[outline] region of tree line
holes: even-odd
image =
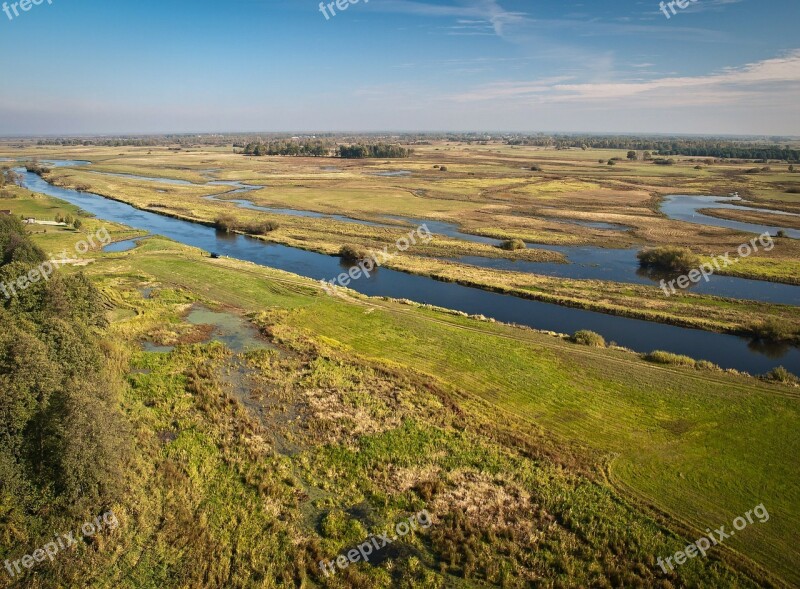
[[[3,522],[0,559],[20,557],[24,547],[42,546],[42,538],[56,530],[70,530],[76,521],[89,521],[122,495],[131,436],[119,406],[119,379],[112,367],[106,349],[100,343],[106,323],[105,310],[100,293],[83,274],[65,275],[57,271],[48,280],[36,282],[8,297],[0,293],[0,413],[0,518]],[[12,284],[48,258],[30,239],[20,221],[12,215],[0,215],[0,284]]]
[[[250,156],[295,156],[318,157],[326,157],[330,155],[334,149],[334,143],[318,140],[303,141],[281,140],[266,142],[250,142],[243,146],[242,154]],[[239,147],[234,144],[234,148]]]
[[[800,161],[800,149],[775,144],[730,140],[691,138],[658,138],[615,136],[572,136],[560,135],[520,136],[507,139],[505,144],[550,147],[557,149],[577,148],[641,150],[651,151],[661,156],[680,155],[694,157],[708,157],[732,159],[777,160],[792,162]]]
[[[348,146],[340,145],[337,149],[337,155],[342,158],[349,159],[380,158],[405,158],[410,156],[413,152],[409,149],[399,145],[384,143],[376,143],[374,144],[357,144]]]
[[[286,140],[277,140],[268,142],[251,142],[243,146],[241,154],[252,156],[277,156],[338,157],[346,159],[383,158],[405,158],[411,155],[413,151],[399,145],[387,143],[360,143],[349,145],[336,145],[332,142],[319,140],[300,141]]]

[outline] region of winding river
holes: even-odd
[[[765,213],[780,216],[800,217],[794,213],[761,208],[745,207],[735,204],[743,200],[738,197],[718,197],[673,195],[665,198],[661,208],[662,212],[672,219],[698,224],[729,228],[752,233],[762,233],[767,231],[774,236],[778,230],[783,230],[787,236],[796,239],[800,239],[800,230],[777,226],[768,226],[713,217],[702,213],[701,210],[708,209],[723,209]]]
[[[781,364],[795,373],[800,372],[800,348],[786,345],[767,345],[735,336],[673,326],[576,309],[499,294],[390,270],[383,268],[371,276],[351,283],[350,287],[366,295],[403,298],[475,314],[481,314],[504,322],[521,324],[540,329],[571,333],[579,329],[589,329],[601,333],[608,340],[641,352],[659,349],[709,360],[725,368],[734,368],[756,374],[763,373]],[[329,280],[348,268],[339,258],[262,241],[244,236],[222,234],[207,226],[137,209],[129,205],[97,195],[53,186],[40,177],[22,169],[24,187],[71,203],[98,217],[169,238],[179,242],[234,258],[288,271],[317,280]],[[769,283],[757,283],[768,288]]]
[[[564,246],[528,243],[526,247],[560,252],[568,259],[569,264],[524,261],[476,256],[450,257],[450,261],[486,268],[577,279],[590,279],[648,285],[658,285],[662,279],[670,280],[677,277],[642,270],[637,257],[639,248],[614,249],[591,246]],[[759,301],[774,304],[800,305],[800,286],[716,275],[711,280],[689,285],[687,290],[701,294]],[[773,234],[780,228],[763,226],[715,218],[698,212],[708,208],[745,209],[733,203],[742,200],[737,197],[669,196],[662,202],[662,211],[671,219],[761,233],[768,231]],[[206,186],[224,186],[232,189],[222,195],[205,196],[208,200],[231,203],[241,208],[273,214],[328,219],[377,227],[392,227],[396,225],[356,219],[340,215],[258,205],[249,200],[229,197],[260,189],[264,186],[224,180],[207,182]],[[462,232],[458,225],[442,221],[422,220],[399,216],[385,215],[385,220],[415,226],[425,223],[432,233],[476,243],[497,246],[501,240]],[[105,172],[93,172],[102,175],[179,185],[198,186],[184,180]],[[567,221],[574,224],[607,230],[626,230],[626,226],[607,223],[583,221]],[[795,214],[761,209],[749,209],[793,216]],[[400,172],[378,172],[371,175],[401,175]],[[791,238],[798,231],[784,229]],[[67,162],[68,166],[82,162]],[[402,175],[411,174],[403,171]]]

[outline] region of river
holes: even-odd
[[[608,340],[641,352],[659,349],[709,360],[721,366],[759,374],[781,365],[795,373],[800,372],[800,348],[786,345],[766,345],[739,337],[626,318],[503,295],[382,268],[370,277],[351,282],[350,287],[366,295],[402,298],[494,318],[500,321],[530,326],[534,328],[569,333],[583,328],[599,332]],[[230,257],[284,270],[316,280],[332,279],[348,267],[339,258],[262,241],[244,236],[219,233],[214,228],[137,209],[129,205],[93,194],[52,186],[40,177],[22,169],[23,183],[28,189],[70,202],[101,219],[115,222],[169,238],[179,242]]]

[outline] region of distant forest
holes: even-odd
[[[396,145],[379,143],[377,144],[359,144],[348,146],[339,146],[337,150],[337,155],[342,158],[351,159],[376,158],[403,158],[408,157],[412,154],[412,150]]]
[[[306,141],[282,140],[263,143],[264,142],[252,142],[245,144],[234,144],[234,148],[240,147],[243,148],[241,153],[245,155],[254,156],[297,156],[326,157],[330,155],[334,148],[334,144],[331,142],[316,140]]]
[[[342,145],[336,146],[331,142],[324,142],[319,140],[303,141],[284,140],[265,143],[249,143],[243,147],[242,154],[253,156],[296,156],[327,157],[333,154],[337,157],[348,159],[383,158],[405,158],[411,155],[411,150],[397,145],[385,143]]]
[[[722,137],[647,135],[627,135],[488,133],[466,133],[406,133],[400,134],[378,133],[345,134],[323,133],[292,135],[285,133],[194,134],[103,137],[76,137],[20,139],[20,146],[29,145],[140,147],[167,147],[178,150],[204,146],[229,147],[242,150],[246,155],[288,155],[318,157],[335,156],[349,158],[388,157],[407,157],[411,152],[400,145],[429,145],[436,141],[476,144],[502,143],[507,145],[534,146],[558,149],[580,148],[585,149],[611,149],[651,151],[655,155],[701,157],[750,160],[778,160],[794,163],[800,161],[800,140],[790,137]]]
[[[558,149],[577,148],[640,150],[648,150],[663,156],[676,155],[732,159],[781,160],[791,162],[800,161],[800,150],[775,144],[729,140],[692,138],[652,138],[616,136],[528,136],[510,138],[505,141],[509,145],[520,145],[550,147]]]

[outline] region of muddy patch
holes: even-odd
[[[204,329],[206,333],[205,339],[193,343],[203,343],[209,341],[219,341],[235,353],[261,349],[276,349],[262,338],[256,328],[243,318],[231,313],[213,311],[202,306],[194,305],[186,318],[190,324]]]

